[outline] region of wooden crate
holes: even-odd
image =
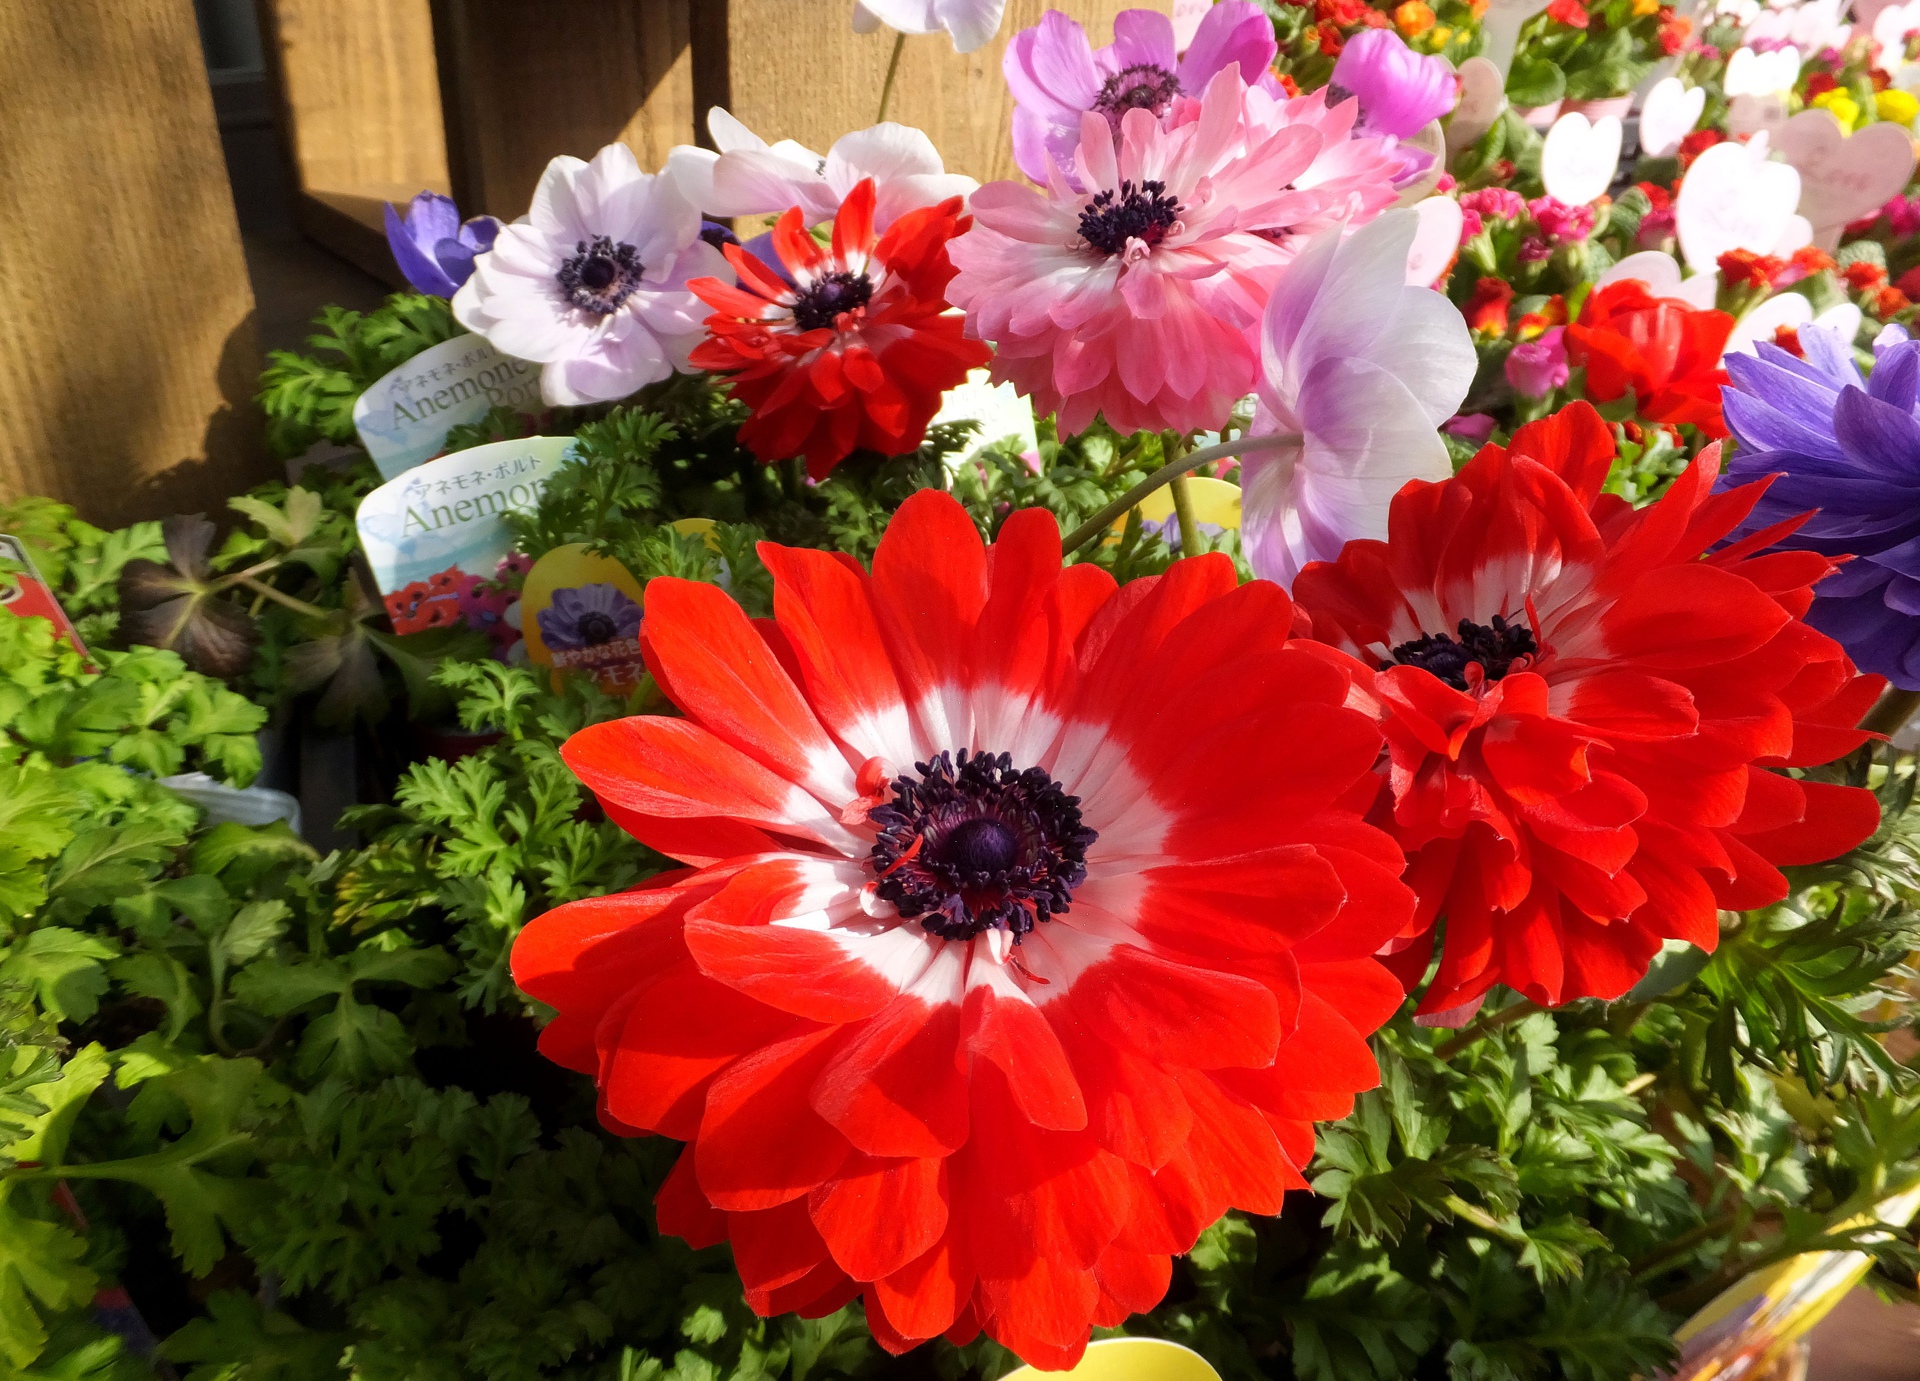
[[[72,503],[95,524],[115,525],[176,511],[221,511],[227,498],[270,474],[251,401],[260,364],[252,295],[191,6],[187,0],[0,0],[0,91],[6,92],[0,134],[0,413],[0,498],[43,493]]]

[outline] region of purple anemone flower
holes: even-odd
[[[1817,510],[1803,526],[1777,543],[1778,547],[1855,558],[1817,585],[1807,622],[1840,642],[1862,670],[1883,675],[1901,689],[1920,690],[1920,381],[1920,344],[1890,325],[1875,342],[1875,367],[1863,382],[1847,342],[1829,329],[1806,324],[1797,332],[1806,359],[1764,342],[1756,355],[1731,353],[1724,362],[1735,385],[1722,389],[1725,418],[1741,448],[1719,482],[1723,487],[1779,475],[1735,537]]]
[[[1070,169],[1081,134],[1081,115],[1088,110],[1103,113],[1117,134],[1125,112],[1141,108],[1163,117],[1177,96],[1200,97],[1215,74],[1237,64],[1247,85],[1271,80],[1268,70],[1278,52],[1271,21],[1253,0],[1222,0],[1207,11],[1185,53],[1178,55],[1172,21],[1166,14],[1148,10],[1126,10],[1115,16],[1113,44],[1095,51],[1082,26],[1058,11],[1049,10],[1038,25],[1020,32],[1010,42],[1003,60],[1004,74],[1017,103],[1013,120],[1014,158],[1020,169],[1036,183],[1047,183],[1049,161],[1062,170]]]
[[[610,583],[594,583],[556,590],[550,605],[536,614],[542,641],[552,650],[576,650],[638,637],[642,619],[641,606]]]
[[[1442,58],[1415,53],[1391,29],[1364,29],[1345,42],[1330,79],[1329,104],[1350,96],[1357,98],[1361,110],[1354,135],[1390,135],[1404,140],[1453,109],[1459,88],[1452,67]]]
[[[450,299],[472,274],[476,256],[491,249],[502,224],[492,216],[478,216],[462,224],[455,203],[448,197],[425,190],[412,199],[403,217],[391,203],[385,207],[386,234],[392,253],[404,277],[417,291]]]

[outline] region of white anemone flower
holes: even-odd
[[[1389,211],[1343,239],[1340,226],[1317,233],[1289,268],[1268,303],[1262,327],[1262,374],[1252,432],[1290,439],[1278,447],[1247,452],[1243,459],[1243,540],[1254,572],[1285,586],[1311,561],[1335,559],[1349,539],[1385,539],[1391,498],[1410,480],[1445,480],[1453,471],[1437,428],[1456,412],[1474,377],[1478,358],[1460,311],[1437,291],[1405,284],[1408,256],[1418,225],[1417,212],[1404,209]]]
[[[1003,19],[1007,0],[856,0],[853,13],[853,29],[859,33],[870,33],[883,25],[905,34],[949,33],[957,52],[969,53],[989,43],[997,34]]]
[[[542,364],[542,396],[549,406],[575,406],[618,399],[688,368],[688,355],[704,337],[707,308],[685,285],[702,276],[734,277],[722,254],[700,238],[701,216],[669,177],[642,173],[631,150],[617,142],[602,149],[590,163],[568,155],[553,159],[543,174],[528,214],[501,230],[491,251],[477,257],[473,274],[452,299],[455,319],[509,355]]]
[[[907,211],[938,204],[954,196],[969,197],[979,186],[972,178],[946,172],[941,156],[928,136],[918,129],[889,122],[841,136],[824,157],[791,139],[768,143],[720,106],[709,111],[708,124],[715,150],[680,145],[670,151],[666,168],[686,198],[708,216],[725,217],[780,214],[798,205],[810,226],[833,218],[847,195],[863,180],[873,179],[876,193],[875,226],[882,231]]]

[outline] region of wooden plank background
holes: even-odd
[[[45,493],[74,503],[91,522],[113,525],[174,511],[217,511],[228,497],[269,474],[251,399],[261,362],[253,321],[254,306],[191,5],[185,0],[0,0],[0,91],[5,93],[0,133],[0,498]]]
[[[840,134],[873,125],[895,35],[887,29],[860,36],[851,30],[851,0],[691,0],[725,12],[727,90],[703,82],[702,134],[707,104],[719,102],[765,139],[791,138],[823,153]],[[1010,0],[997,40],[972,54],[957,54],[945,35],[910,36],[906,41],[889,118],[927,131],[950,169],[985,181],[1019,176],[1012,162],[1010,140],[1012,101],[1000,72],[1002,56],[1010,36],[1038,22],[1045,8],[1058,9],[1086,26],[1096,47],[1110,42],[1113,16],[1128,7],[1171,11],[1171,0]]]

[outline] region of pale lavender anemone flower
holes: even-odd
[[[1095,51],[1082,26],[1058,11],[1048,10],[1039,24],[1013,37],[1003,60],[1003,72],[1017,103],[1012,123],[1016,166],[1036,183],[1047,184],[1049,162],[1063,170],[1071,169],[1085,111],[1103,113],[1118,139],[1122,116],[1134,108],[1164,117],[1177,96],[1201,97],[1214,75],[1237,64],[1244,83],[1273,82],[1267,71],[1277,52],[1271,21],[1252,0],[1222,0],[1207,11],[1184,55],[1178,54],[1172,20],[1165,14],[1148,10],[1125,10],[1114,18],[1114,43]]]
[[[1404,140],[1454,109],[1459,87],[1453,68],[1442,58],[1413,52],[1392,29],[1364,29],[1346,41],[1330,79],[1330,104],[1351,95],[1359,100],[1360,116],[1355,127],[1355,135],[1391,135]]]
[[[904,34],[948,33],[957,52],[969,53],[990,42],[998,32],[1004,16],[1006,0],[855,0],[852,22],[855,33],[869,33],[884,25]]]
[[[1354,128],[1355,136],[1386,136],[1405,141],[1452,109],[1459,94],[1453,67],[1442,58],[1414,53],[1392,29],[1364,29],[1346,42],[1331,76],[1328,91],[1329,103],[1352,97],[1358,100],[1360,114]],[[1434,154],[1404,143],[1395,150],[1400,166],[1394,184],[1402,187],[1426,173],[1433,166]]]
[[[1763,341],[1752,355],[1735,351],[1724,361],[1734,384],[1721,390],[1725,419],[1740,446],[1719,480],[1722,488],[1776,476],[1735,538],[1814,511],[1805,523],[1777,543],[1778,548],[1855,558],[1816,585],[1806,622],[1840,642],[1862,671],[1881,674],[1902,690],[1920,690],[1920,346],[1895,325],[1884,328],[1874,344],[1874,370],[1863,382],[1849,343],[1833,330],[1809,324],[1798,329],[1804,360]]]
[[[1476,372],[1477,356],[1464,318],[1441,293],[1405,284],[1406,263],[1419,221],[1414,210],[1389,211],[1345,238],[1336,226],[1311,239],[1272,294],[1262,325],[1262,374],[1251,434],[1283,437],[1278,445],[1243,455],[1243,549],[1255,573],[1286,586],[1310,561],[1335,559],[1349,539],[1385,539],[1391,498],[1410,480],[1442,480],[1453,472],[1438,430],[1463,400]]]
[[[407,282],[419,292],[450,299],[472,274],[476,256],[491,249],[502,224],[492,216],[479,216],[462,223],[453,199],[427,190],[413,198],[403,216],[391,203],[384,207],[387,239],[396,262]]]
[[[542,364],[542,397],[549,406],[574,406],[617,400],[678,371],[690,373],[689,354],[704,337],[707,309],[687,287],[689,280],[713,275],[733,282],[733,271],[721,253],[703,239],[701,215],[668,177],[642,174],[630,149],[616,142],[601,150],[590,163],[564,155],[551,161],[536,189],[529,214],[504,229],[452,301],[456,320],[511,356]]]

